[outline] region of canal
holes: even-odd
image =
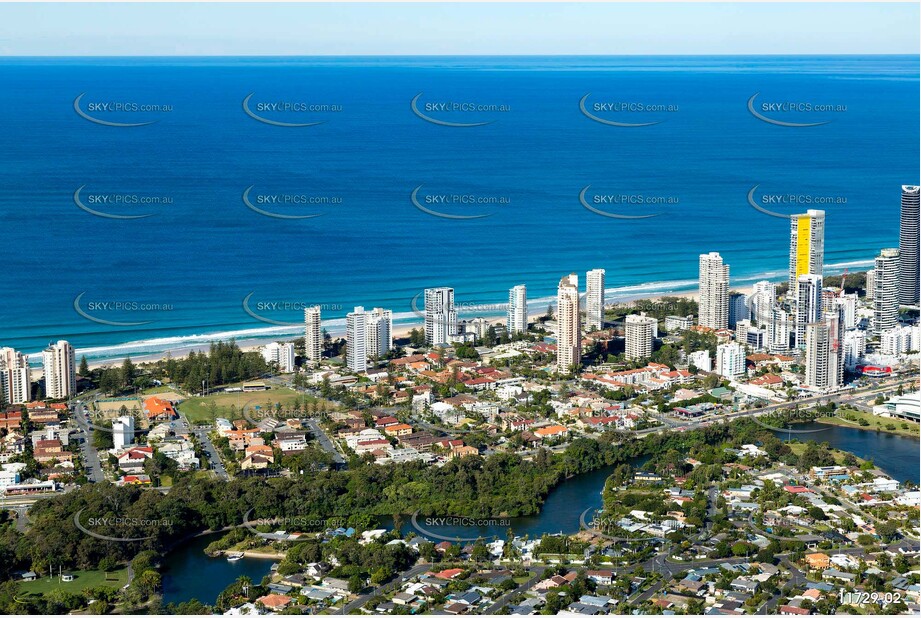
[[[606,467],[567,479],[550,492],[540,513],[534,516],[504,519],[497,516],[486,518],[485,525],[428,525],[424,516],[417,520],[422,527],[440,536],[458,539],[505,538],[510,527],[515,535],[535,538],[547,533],[576,533],[579,529],[579,517],[585,510],[602,506],[601,490],[615,466]],[[204,603],[213,603],[221,592],[238,577],[245,575],[257,583],[270,572],[272,560],[247,558],[234,562],[207,556],[203,550],[217,536],[207,535],[194,538],[167,556],[164,562],[164,602],[183,602],[195,598]],[[796,425],[797,430],[822,430],[807,434],[791,434],[794,438],[827,442],[833,447],[853,453],[859,457],[873,460],[878,467],[897,480],[919,482],[919,443],[917,439],[879,432],[815,423]],[[417,531],[407,516],[401,526],[403,532]],[[380,523],[382,528],[393,528],[392,518],[382,517]],[[637,467],[642,466],[648,458],[643,457],[630,462]],[[786,432],[778,431],[780,438],[787,439]],[[463,516],[459,513],[444,516]]]

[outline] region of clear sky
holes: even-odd
[[[489,4],[347,3],[331,4],[110,3],[90,4],[22,3],[0,5],[0,55],[279,55],[602,54],[917,54],[919,50],[919,3],[725,3]]]

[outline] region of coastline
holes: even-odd
[[[91,369],[118,366],[128,357],[136,364],[155,363],[170,356],[177,359],[185,358],[192,352],[200,353],[208,350],[212,342],[229,341],[231,338],[217,337],[210,341],[187,346],[169,348],[161,351],[138,354],[117,354],[104,358],[88,360],[88,364]],[[606,301],[605,306],[632,304],[643,301],[653,302],[666,298],[680,298],[698,301],[699,292],[694,290],[675,292],[655,292],[647,294],[635,294]],[[272,341],[292,341],[299,337],[291,335],[255,337],[237,340],[238,347],[245,352],[256,351]],[[411,330],[424,327],[423,317],[419,316],[411,321],[404,321],[393,325],[392,338],[399,339],[408,337]],[[344,324],[340,326],[341,318],[330,320],[335,323],[324,327],[333,338],[341,338],[345,336]],[[535,302],[538,307],[529,312],[529,321],[534,321],[545,314],[548,302],[541,299]],[[481,316],[490,324],[505,322],[504,316]],[[749,293],[753,286],[733,286],[733,290]],[[40,366],[32,369],[34,379],[42,374]],[[76,357],[78,364],[84,350],[76,349]]]

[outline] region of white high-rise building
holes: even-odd
[[[921,204],[919,200],[921,190],[919,186],[903,185],[901,196],[900,235],[899,247],[900,253],[899,284],[899,300],[902,305],[918,306],[921,294],[921,278],[919,246],[921,239]]]
[[[729,307],[728,328],[735,328],[737,323],[742,320],[750,320],[751,316],[748,301],[748,296],[743,293],[734,292],[729,294]]]
[[[805,347],[806,325],[819,319],[822,312],[822,284],[823,280],[821,275],[804,274],[798,277],[796,287],[794,288],[796,313],[795,334],[795,346],[801,349]]]
[[[832,388],[841,388],[844,384],[845,360],[844,337],[845,332],[843,316],[843,309],[839,306],[835,306],[827,309],[823,312],[823,318],[828,325],[829,331],[829,365],[833,373],[831,380]]]
[[[61,340],[47,347],[42,354],[45,385],[45,397],[51,399],[66,399],[72,397],[76,392],[75,352],[73,347],[66,340]]]
[[[843,345],[844,351],[845,366],[851,370],[855,369],[866,352],[866,331],[856,329],[845,332]]]
[[[305,307],[305,356],[309,361],[316,362],[320,361],[322,357],[323,343],[323,338],[321,324],[321,306]]]
[[[745,347],[737,342],[729,342],[717,346],[716,361],[716,365],[715,369],[718,374],[724,377],[731,379],[744,375],[746,359]]]
[[[857,308],[858,306],[858,297],[857,293],[844,294],[843,292],[835,298],[834,303],[842,309],[843,325],[845,329],[855,328],[858,322]]]
[[[903,325],[884,331],[880,335],[880,353],[889,356],[895,356],[919,350],[921,327],[917,326],[913,326]]]
[[[824,320],[806,324],[805,366],[805,377],[804,386],[818,390],[827,390],[831,388],[833,371],[831,365],[829,324]]]
[[[771,323],[773,315],[773,311],[776,301],[776,283],[764,280],[756,283],[753,287],[752,295],[749,298],[749,305],[751,313],[751,317],[756,325],[762,327],[766,327]]]
[[[874,304],[873,329],[874,334],[878,335],[887,330],[894,328],[898,323],[898,310],[899,306],[898,289],[898,284],[900,253],[898,249],[888,248],[882,250],[879,256],[875,259],[874,278]]]
[[[585,298],[586,312],[585,328],[589,332],[599,330],[603,327],[604,313],[605,287],[605,277],[606,271],[603,269],[595,269],[586,272],[586,294]]]
[[[527,293],[525,285],[517,285],[509,290],[509,296],[507,320],[507,327],[509,336],[514,336],[515,334],[527,331],[528,325]]]
[[[289,342],[284,343],[272,342],[263,347],[262,354],[267,364],[276,363],[281,373],[292,373],[295,369],[295,347],[293,343]]]
[[[723,329],[728,327],[729,319],[729,265],[724,263],[719,253],[712,252],[699,255],[699,325],[714,329]]]
[[[361,306],[354,308],[353,312],[348,313],[346,317],[346,363],[349,369],[355,372],[362,372],[367,370],[368,351],[367,347],[368,337],[368,315]]]
[[[776,353],[783,353],[790,350],[790,340],[791,330],[794,322],[793,317],[780,307],[776,305],[772,312],[771,322],[768,326],[768,336],[770,351]]]
[[[735,340],[744,345],[748,342],[748,333],[753,327],[751,320],[746,319],[744,320],[739,320],[735,326]]]
[[[802,275],[823,275],[824,248],[825,211],[809,209],[806,213],[791,216],[789,271],[789,288],[791,292],[795,291],[797,282]]]
[[[840,309],[824,313],[821,320],[808,324],[806,328],[805,359],[805,376],[804,385],[809,388],[825,391],[840,388],[844,382],[845,352],[843,329],[841,328]]]
[[[652,356],[654,339],[657,328],[657,320],[643,313],[627,315],[625,319],[625,357],[629,360],[640,360]]]
[[[699,370],[706,372],[712,372],[712,361],[709,350],[700,350],[690,353],[688,356],[688,362]]]
[[[458,335],[457,326],[457,314],[454,304],[454,289],[447,287],[427,288],[424,293],[425,305],[425,332],[426,344],[431,346],[449,343],[452,336]]]
[[[31,372],[27,356],[9,347],[0,348],[0,403],[13,404],[21,404],[31,400]]]
[[[573,366],[581,364],[581,317],[579,295],[578,276],[574,273],[562,278],[558,286],[557,305],[557,369],[559,373],[569,373]]]
[[[113,421],[112,426],[114,449],[121,450],[133,443],[135,428],[135,419],[131,416],[123,416]]]
[[[370,357],[376,359],[384,356],[390,352],[393,348],[392,325],[392,311],[387,309],[379,308],[373,308],[368,315],[368,327],[367,350]]]
[[[865,282],[866,300],[869,301],[874,301],[875,283],[875,274],[876,274],[874,269],[869,269],[866,273],[866,284]]]

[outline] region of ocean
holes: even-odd
[[[717,250],[730,265],[733,285],[786,278],[789,222],[757,211],[750,201],[781,216],[820,207],[826,211],[825,273],[864,270],[882,247],[897,246],[900,185],[918,183],[918,56],[698,57],[0,58],[1,229],[0,344],[35,354],[52,340],[67,339],[92,361],[190,348],[218,338],[257,339],[299,335],[304,305],[320,304],[333,331],[354,306],[390,308],[398,323],[417,320],[415,298],[427,286],[454,286],[461,317],[502,314],[510,286],[526,283],[530,299],[550,299],[563,274],[606,268],[608,300],[696,289],[697,254]]]

